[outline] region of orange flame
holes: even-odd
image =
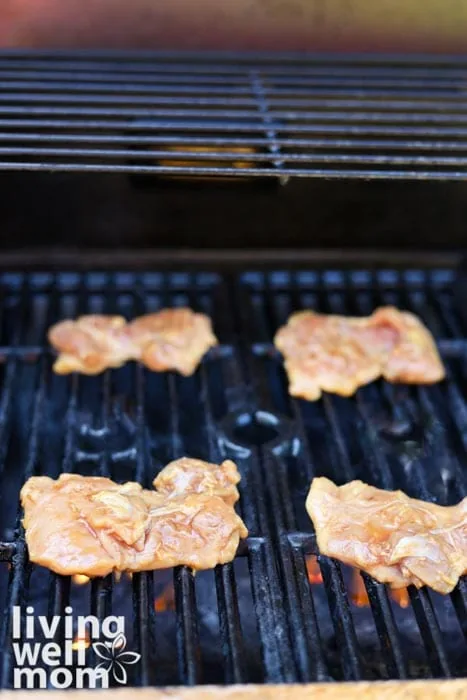
[[[407,608],[410,604],[410,600],[407,588],[401,588],[399,589],[391,589],[390,594],[392,599],[402,608]]]
[[[350,589],[350,596],[353,603],[358,607],[364,607],[369,606],[369,600],[367,592],[364,583],[363,579],[360,573],[357,569],[353,569],[351,582]]]
[[[72,643],[72,649],[75,651],[81,649],[86,649],[90,647],[91,643],[89,635],[86,630],[84,637],[77,634]]]
[[[154,599],[154,609],[156,612],[175,611],[175,594],[174,587],[172,581],[166,585],[161,594]]]
[[[357,569],[353,569],[350,588],[350,596],[353,603],[358,607],[365,607],[370,605],[369,600],[362,576]],[[390,589],[390,595],[393,601],[397,603],[402,608],[407,608],[410,604],[410,600],[408,592],[406,588],[401,588],[399,589]]]
[[[88,576],[79,574],[77,574],[72,576],[72,580],[74,584],[80,585],[84,585],[88,583],[89,583],[90,579]]]
[[[306,555],[305,561],[307,572],[308,579],[311,584],[319,584],[323,582],[323,580],[321,572],[317,558],[315,555]]]

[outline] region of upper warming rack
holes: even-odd
[[[338,178],[465,179],[467,170],[467,59],[341,56],[239,55],[83,52],[3,52],[0,56],[0,170],[92,171],[195,176],[278,177],[285,181],[289,176]]]

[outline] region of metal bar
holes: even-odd
[[[153,641],[151,627],[151,616],[150,611],[152,607],[154,598],[152,582],[152,574],[145,572],[134,573],[132,578],[133,586],[133,597],[134,617],[137,622],[135,625],[135,642],[141,656],[138,666],[137,679],[139,685],[146,686],[151,684],[154,670],[151,666],[151,654],[153,647]]]
[[[276,91],[278,95],[292,95],[303,90],[318,96],[350,95],[356,98],[360,97],[363,91],[371,96],[404,96],[409,99],[426,99],[432,97],[446,97],[461,101],[465,98],[462,85],[465,80],[464,76],[435,77],[401,75],[365,75],[357,70],[353,76],[325,75],[317,75],[296,72],[286,75],[280,71],[272,72],[261,72],[265,81],[265,89],[272,93]],[[0,77],[6,78],[5,87],[29,81],[33,85],[42,80],[49,89],[57,82],[65,81],[68,86],[74,80],[87,86],[97,84],[107,85],[118,84],[125,86],[143,86],[156,92],[161,88],[184,92],[192,89],[196,92],[204,93],[211,88],[225,92],[226,88],[243,93],[248,84],[248,73],[258,67],[251,66],[244,71],[229,73],[215,70],[211,66],[200,72],[163,71],[158,67],[145,71],[130,69],[124,69],[102,72],[98,69],[79,69],[72,73],[64,66],[61,70],[58,64],[55,69],[35,69],[31,68],[12,70],[0,67]]]
[[[285,678],[283,665],[278,646],[278,641],[276,637],[276,620],[270,604],[270,595],[266,572],[266,560],[267,556],[264,552],[264,544],[249,542],[248,558],[253,598],[261,642],[261,650],[265,672],[265,682],[284,682]]]
[[[62,91],[71,93],[83,90],[103,93],[114,91],[125,93],[157,94],[161,93],[214,95],[218,94],[245,95],[249,94],[249,79],[247,74],[238,78],[226,76],[224,81],[221,76],[207,75],[201,80],[194,80],[187,76],[157,75],[139,75],[132,73],[128,75],[111,72],[106,73],[92,72],[76,72],[27,70],[15,71],[0,69],[0,89],[23,90],[27,91],[38,90]],[[448,90],[445,94],[455,100],[456,95]],[[431,91],[426,97],[432,97]]]
[[[165,132],[169,131],[198,132],[219,132],[240,134],[244,132],[251,134],[264,131],[264,126],[259,120],[252,122],[230,120],[192,121],[186,118],[176,122],[165,120],[158,120],[146,112],[145,118],[137,119],[130,115],[128,119],[120,120],[116,118],[111,120],[101,119],[69,119],[37,118],[0,118],[0,128],[13,128],[16,132],[18,128],[69,129],[80,130],[105,129],[112,131]],[[275,128],[278,134],[302,134],[307,133],[325,135],[341,134],[346,137],[365,136],[385,136],[400,138],[404,136],[426,138],[455,138],[460,140],[467,138],[467,128],[456,126],[420,126],[412,124],[390,125],[373,124],[369,120],[367,124],[352,124],[314,123],[276,124]],[[51,110],[46,110],[48,116]]]
[[[219,625],[223,655],[225,660],[225,683],[241,683],[247,680],[245,653],[242,633],[233,564],[229,563],[225,565],[216,567],[215,574],[216,587],[219,616]]]
[[[84,172],[98,172],[157,175],[202,175],[244,177],[286,176],[337,179],[419,180],[464,180],[467,176],[467,171],[423,170],[367,170],[363,169],[353,170],[344,170],[309,168],[302,170],[290,168],[283,168],[279,171],[272,168],[250,168],[246,169],[238,168],[194,166],[187,167],[153,166],[112,165],[81,163],[77,164],[49,162],[40,163],[39,162],[0,162],[0,170],[11,171]]]
[[[422,640],[425,647],[429,663],[437,675],[449,678],[452,675],[448,658],[443,642],[442,634],[438,624],[428,592],[424,589],[417,590],[412,585],[408,589],[412,605],[419,628]]]
[[[255,97],[236,97],[227,89],[220,97],[206,96],[207,90],[199,91],[199,96],[187,90],[185,96],[153,94],[154,90],[144,94],[144,90],[122,86],[95,86],[96,95],[89,87],[81,87],[82,94],[78,94],[77,84],[54,89],[46,88],[37,92],[5,92],[6,88],[10,87],[8,83],[3,85],[4,92],[0,93],[0,104],[7,103],[1,110],[21,109],[21,104],[36,105],[66,105],[66,109],[73,110],[75,105],[85,105],[84,109],[79,109],[79,114],[96,113],[91,105],[111,106],[120,113],[125,113],[119,105],[146,105],[151,108],[151,114],[158,106],[157,115],[191,116],[197,115],[214,116],[219,112],[224,116],[242,117],[254,116],[258,103],[264,102],[265,112],[272,118],[289,119],[293,118],[308,119],[319,116],[345,121],[350,118],[357,121],[361,116],[368,120],[371,108],[378,110],[371,113],[377,122],[382,116],[382,100],[363,96],[357,99],[315,95],[307,90],[303,97],[274,92],[265,88],[258,77],[252,80]],[[385,118],[412,119],[415,114],[419,120],[451,121],[456,122],[467,110],[467,99],[447,97],[438,100],[412,99],[402,96],[398,99],[384,98]],[[141,110],[131,109],[131,113],[137,116]],[[205,113],[201,107],[216,108]],[[238,107],[251,108],[231,110],[226,107]],[[295,113],[290,111],[296,108],[300,110]],[[31,83],[29,90],[35,87]],[[173,109],[161,109],[165,106]],[[180,109],[184,106],[191,109]]]
[[[459,583],[451,594],[451,599],[458,618],[459,624],[465,639],[467,643],[467,582],[465,578],[461,578]]]
[[[274,162],[280,162],[277,173],[281,174],[284,169],[282,163],[319,163],[335,165],[357,164],[363,167],[379,165],[386,166],[414,166],[418,165],[435,168],[439,166],[449,166],[460,168],[467,166],[467,156],[423,155],[402,156],[389,154],[374,156],[366,154],[350,155],[328,153],[290,154],[282,153],[278,147],[275,151],[259,153],[241,153],[233,151],[181,151],[171,152],[166,150],[98,149],[90,149],[15,147],[0,147],[0,156],[16,157],[25,155],[38,158],[47,157],[93,158],[135,160],[147,161],[151,158],[156,158],[167,161],[175,161],[184,160],[193,161],[193,167],[198,169],[197,161],[234,161],[233,171],[236,167],[235,162],[263,162],[267,164]],[[250,174],[250,168],[244,168],[244,175]],[[156,166],[162,170],[165,166]],[[281,156],[277,161],[279,151]],[[87,168],[87,163],[82,165]]]
[[[108,446],[109,424],[109,417],[111,409],[111,374],[108,369],[103,375],[102,380],[102,406],[101,410],[102,430],[102,440],[103,448],[101,451],[99,461],[99,475],[105,477],[111,477],[111,471],[109,450]]]
[[[88,118],[89,117],[127,117],[132,119],[157,120],[181,120],[176,126],[188,128],[196,125],[199,119],[210,120],[205,126],[215,129],[217,120],[221,125],[226,121],[234,122],[229,126],[236,126],[242,124],[250,129],[258,126],[259,116],[257,110],[225,109],[206,109],[196,108],[197,101],[193,100],[191,109],[123,108],[76,106],[59,107],[55,106],[38,106],[34,104],[35,100],[30,98],[27,105],[0,105],[0,115],[31,116]],[[437,125],[447,125],[452,128],[464,128],[467,121],[467,115],[439,113],[417,113],[413,110],[405,112],[396,112],[344,111],[328,112],[320,110],[294,112],[288,109],[269,109],[268,115],[271,120],[277,120],[273,128],[282,131],[287,127],[295,130],[318,126],[322,129],[335,123],[339,125],[353,124],[362,126],[368,123],[372,127],[389,122],[393,125],[399,124],[406,128],[413,128],[419,124],[432,129]],[[45,102],[43,97],[37,102]]]
[[[82,143],[113,144],[120,146],[146,146],[161,145],[178,147],[176,151],[169,151],[165,149],[153,150],[152,154],[159,154],[174,159],[185,156],[199,157],[200,153],[211,154],[213,150],[199,151],[195,155],[191,149],[181,150],[181,146],[202,146],[206,149],[221,148],[220,156],[230,152],[225,149],[246,146],[262,148],[268,145],[268,137],[253,138],[247,137],[208,136],[204,137],[164,134],[142,135],[134,136],[126,134],[54,134],[45,132],[0,132],[0,143],[16,142],[35,143],[55,143],[78,144]],[[335,139],[331,141],[325,138],[298,139],[294,138],[283,139],[276,135],[271,141],[279,147],[339,150],[360,150],[364,151],[377,150],[445,151],[454,151],[467,152],[467,144],[463,141],[438,141],[383,139],[379,140],[359,139]],[[251,160],[255,156],[259,159],[262,154],[230,151],[239,160]],[[304,154],[287,154],[291,156],[304,156]],[[125,154],[129,151],[121,149]],[[92,152],[96,149],[88,149]]]
[[[287,609],[290,616],[291,629],[294,639],[293,647],[303,682],[317,682],[330,680],[330,676],[326,665],[316,612],[315,606],[308,579],[302,550],[293,546],[288,546],[291,539],[287,536],[282,540],[281,555],[284,566],[283,586],[286,593]]]
[[[49,608],[48,613],[50,618],[57,615],[60,619],[54,636],[53,641],[63,646],[65,639],[65,608],[70,604],[70,578],[51,573],[51,585],[49,591]]]
[[[120,75],[113,73],[100,74],[95,72],[85,73],[46,72],[21,70],[20,72],[0,70],[0,90],[33,92],[63,93],[70,94],[81,92],[105,94],[117,92],[121,95],[164,95],[164,101],[168,95],[201,95],[203,99],[210,95],[221,95],[249,102],[250,80],[248,73],[238,78],[207,75],[199,79],[182,75]],[[323,99],[333,104],[340,101],[350,108],[348,101],[358,104],[373,100],[375,106],[381,106],[382,99],[396,105],[400,102],[437,108],[445,102],[455,105],[467,101],[463,91],[438,87],[424,89],[419,83],[414,81],[411,86],[399,87],[399,82],[390,85],[364,82],[358,89],[350,84],[336,83],[333,77],[330,87],[324,87],[312,80],[302,81],[295,87],[289,87],[291,81],[268,79],[263,88],[265,96],[270,96],[271,104],[279,104],[286,98],[292,98],[290,103],[295,106]]]
[[[136,449],[136,467],[135,480],[139,483],[146,485],[148,478],[148,466],[150,464],[147,427],[146,429],[145,408],[144,377],[144,368],[138,364],[135,369],[136,375],[136,421],[137,431],[136,438],[137,442]]]
[[[312,114],[335,110],[353,110],[358,115],[359,110],[377,109],[380,115],[383,101],[385,110],[408,115],[418,111],[422,115],[440,112],[454,119],[456,114],[467,112],[467,97],[462,94],[447,93],[434,99],[417,95],[409,98],[407,94],[365,93],[356,94],[352,92],[345,99],[340,93],[334,94],[329,91],[318,93],[312,86],[288,91],[274,89],[262,84],[260,76],[255,72],[257,78],[250,78],[251,83],[241,87],[216,88],[212,86],[168,85],[137,86],[120,82],[85,83],[73,82],[47,83],[39,82],[0,82],[0,103],[52,104],[77,105],[137,105],[209,107],[221,107],[224,114],[226,106],[251,107],[251,110],[235,111],[236,114],[253,114],[258,101],[266,100],[268,112],[280,113],[282,108],[313,108]],[[306,116],[310,112],[300,109],[299,116]],[[254,97],[248,90],[254,87]],[[427,93],[431,98],[433,93]]]
[[[96,616],[100,621],[111,614],[112,588],[112,574],[104,578],[96,578],[91,580],[90,605],[91,615]]]
[[[153,600],[153,596],[149,594],[150,587],[149,582],[149,574],[145,572],[133,573],[132,579],[133,589],[133,607],[135,623],[135,643],[141,658],[138,664],[137,680],[139,685],[146,686],[150,684],[151,680],[151,670],[150,666],[151,650],[150,609]]]
[[[372,580],[368,575],[362,572],[363,577],[380,641],[389,675],[391,678],[395,677],[405,679],[408,677],[406,661],[402,650],[400,636],[396,625],[387,590],[385,586]]]
[[[47,76],[47,81],[32,80],[10,81],[3,82],[3,89],[22,89],[30,91],[46,89],[50,92],[68,92],[81,91],[105,93],[112,92],[168,96],[172,95],[192,97],[199,95],[247,96],[250,92],[249,76],[240,79],[209,76],[194,82],[187,79],[178,80],[171,76],[157,76],[157,80],[152,76],[118,76],[111,74],[100,76],[92,73],[88,75],[75,75],[60,74]],[[465,95],[454,88],[448,89],[430,86],[425,89],[415,83],[411,86],[397,87],[398,83],[382,88],[377,82],[365,86],[363,94],[361,87],[354,87],[332,82],[321,87],[312,81],[299,83],[295,86],[289,81],[273,81],[263,87],[265,96],[270,96],[273,104],[283,104],[286,99],[291,99],[295,106],[302,104],[300,100],[353,100],[363,102],[372,99],[381,105],[381,101],[392,100],[396,103],[399,100],[413,103],[416,107],[420,102],[432,100],[435,104],[442,104],[445,100],[455,105],[466,101]],[[8,77],[8,73],[0,71],[0,79]],[[28,74],[21,72],[21,78],[26,78]]]
[[[218,111],[224,113],[255,116],[256,99],[249,97],[232,97],[230,91],[226,91],[222,97],[191,96],[183,97],[159,95],[154,96],[137,94],[121,95],[119,86],[114,91],[118,90],[118,94],[104,95],[99,89],[99,94],[66,94],[44,91],[37,93],[4,92],[0,93],[0,105],[7,102],[7,109],[12,108],[11,102],[21,108],[21,104],[44,105],[48,103],[52,105],[65,105],[71,109],[76,105],[86,105],[86,111],[92,105],[115,105],[115,109],[119,109],[119,105],[146,105],[150,107],[166,107],[163,112],[172,113],[171,106],[191,107],[197,112],[202,112],[201,107],[214,107],[213,114]],[[225,108],[239,106],[251,109],[237,110],[229,110]],[[461,111],[457,102],[452,108],[454,112]],[[416,108],[417,103],[413,103],[412,107]],[[442,106],[442,102],[438,107]]]
[[[462,386],[462,377],[459,383],[457,377],[450,372],[450,368],[448,368],[448,377],[450,380],[447,389],[447,398],[450,414],[452,417],[457,430],[457,433],[462,444],[464,454],[467,450],[467,410],[460,386]]]
[[[343,475],[347,481],[351,481],[354,477],[354,471],[348,451],[347,441],[340,425],[339,416],[339,412],[336,406],[336,402],[335,398],[325,394],[322,399],[325,413],[333,435],[338,460],[330,459],[333,467],[333,471],[337,478],[341,479],[339,475]]]
[[[320,557],[320,566],[327,595],[332,619],[336,636],[336,641],[341,651],[343,672],[346,680],[356,680],[362,678],[362,670],[360,652],[346,590],[339,565],[333,560],[326,557]]]
[[[174,581],[177,629],[177,647],[180,683],[188,685],[196,685],[200,683],[202,678],[201,667],[201,658],[197,619],[197,612],[194,579],[192,574],[187,567],[175,567],[174,572]]]

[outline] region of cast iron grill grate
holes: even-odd
[[[142,654],[128,684],[142,685],[440,677],[466,675],[467,594],[463,580],[452,595],[444,598],[425,591],[409,591],[409,607],[401,608],[384,587],[365,577],[369,606],[356,605],[353,573],[324,557],[310,575],[309,556],[317,554],[313,530],[303,505],[312,475],[326,474],[341,484],[355,477],[385,488],[402,488],[411,495],[450,504],[467,494],[465,462],[467,416],[465,382],[466,325],[455,300],[455,270],[421,270],[265,272],[203,272],[196,270],[179,272],[1,273],[0,278],[0,388],[0,471],[2,480],[0,518],[0,603],[5,609],[0,635],[2,686],[10,687],[15,661],[10,641],[12,605],[33,606],[37,615],[62,614],[68,604],[79,614],[124,614],[128,647]],[[193,577],[184,567],[172,572],[143,573],[116,583],[110,578],[82,585],[30,565],[18,521],[18,492],[27,477],[36,473],[56,477],[62,472],[109,475],[118,480],[136,479],[147,487],[164,463],[184,453],[212,460],[228,455],[236,460],[242,475],[240,509],[251,534],[233,563]],[[316,404],[289,399],[281,361],[271,344],[273,333],[292,310],[307,306],[327,311],[363,312],[380,303],[395,303],[418,312],[435,334],[448,369],[448,380],[438,387],[393,387],[379,382],[362,389],[354,400],[326,396]],[[186,304],[210,314],[222,345],[209,353],[195,377],[149,373],[134,363],[99,377],[56,377],[51,370],[53,358],[45,339],[47,327],[57,319],[85,312],[121,313],[129,318],[164,306]],[[63,643],[64,631],[59,628],[55,639]]]
[[[326,476],[340,484],[357,478],[383,489],[401,489],[412,496],[450,506],[466,496],[465,448],[466,444],[465,382],[466,372],[465,321],[457,307],[459,282],[452,270],[411,270],[405,270],[244,273],[238,285],[250,353],[250,371],[262,409],[289,417],[297,443],[265,453],[267,485],[281,561],[282,581],[287,588],[288,616],[304,644],[296,647],[296,660],[302,675],[308,678],[323,662],[331,676],[349,679],[465,675],[465,634],[466,592],[464,580],[447,598],[424,590],[408,589],[407,610],[394,601],[385,587],[364,576],[364,587],[352,571],[325,557],[313,558],[318,554],[314,533],[303,505],[313,476]],[[319,402],[306,402],[289,397],[282,363],[271,342],[276,329],[285,322],[291,312],[309,307],[325,313],[364,314],[385,303],[416,312],[434,333],[448,371],[448,381],[432,387],[393,386],[381,381],[360,389],[353,400],[327,395]],[[328,600],[330,616],[322,615]],[[366,597],[368,608],[356,599]]]
[[[465,179],[467,160],[467,62],[462,58],[258,55],[200,54],[176,56],[162,53],[4,52],[0,53],[0,168],[4,170],[49,170],[196,176],[275,177],[285,181],[288,177],[450,179]]]

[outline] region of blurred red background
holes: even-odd
[[[467,48],[467,0],[459,0],[0,0],[0,45],[4,47],[56,47],[214,49],[336,50],[465,52]]]

